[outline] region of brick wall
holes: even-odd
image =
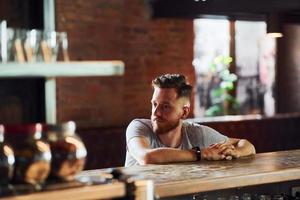
[[[147,16],[148,12],[143,0],[71,0],[56,1],[56,17],[57,31],[67,31],[70,45],[69,50],[71,60],[100,60],[119,59],[125,61],[125,75],[121,77],[68,78],[60,78],[57,82],[57,91],[58,121],[75,120],[81,126],[116,126],[126,124],[132,119],[138,117],[150,117],[150,100],[152,92],[150,85],[152,78],[163,73],[182,73],[188,76],[190,82],[194,84],[194,73],[192,65],[193,53],[193,25],[192,20],[166,19],[150,20]]]

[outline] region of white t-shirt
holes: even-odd
[[[178,149],[191,149],[192,147],[199,146],[201,150],[201,148],[206,148],[212,144],[227,141],[228,137],[221,134],[215,130],[206,126],[194,123],[188,122],[183,122],[182,131],[183,136],[181,145],[179,145]],[[152,148],[167,147],[162,144],[157,136],[153,131],[152,125],[150,119],[134,119],[128,126],[126,132],[126,142],[128,145],[128,141],[134,137],[144,137],[149,141],[151,149]],[[133,166],[138,164],[137,160],[131,155],[127,148],[126,156],[125,167]]]

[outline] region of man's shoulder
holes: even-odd
[[[127,130],[139,130],[148,131],[146,132],[150,131],[151,133],[152,129],[151,121],[152,120],[148,119],[136,118],[138,119],[133,119],[129,124],[127,128]]]
[[[201,135],[212,131],[212,128],[208,127],[209,126],[201,125],[202,124],[186,121],[184,121],[183,125],[185,128],[187,134],[190,135]]]
[[[135,119],[131,121],[126,130],[126,133],[127,139],[134,137],[140,136],[149,137],[153,134],[151,122],[149,119]]]
[[[204,126],[197,123],[186,121],[184,121],[183,124],[183,126],[189,129],[200,129]]]
[[[209,130],[213,128],[208,127],[208,126],[193,122],[188,121],[184,121],[184,123],[183,123],[185,127],[189,129],[194,130],[206,131],[208,128]]]
[[[140,125],[143,126],[141,125],[147,126],[151,126],[151,120],[149,119],[139,118],[135,118],[137,119],[133,119],[130,123],[129,125]]]

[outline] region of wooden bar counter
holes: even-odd
[[[257,185],[262,184],[282,182],[296,180],[300,180],[300,150],[292,150],[290,151],[284,151],[258,154],[252,157],[242,158],[229,161],[202,161],[198,163],[171,164],[165,165],[158,165],[138,166],[127,168],[122,168],[123,173],[131,177],[130,180],[139,180],[146,179],[154,181],[155,191],[155,196],[160,198],[188,194],[194,194],[202,192],[240,187]]]
[[[153,180],[150,182],[154,183],[154,197],[161,198],[171,199],[175,196],[187,195],[235,188],[248,187],[257,185],[279,183],[285,184],[291,181],[295,181],[300,185],[300,149],[298,150],[293,150],[265,153],[261,153],[254,156],[237,159],[229,161],[201,161],[197,163],[184,163],[161,165],[152,165],[115,168],[123,173],[123,178],[126,178],[128,182],[135,183],[135,194],[143,196],[142,198],[134,198],[139,200],[143,199],[148,200],[142,193],[146,192],[145,184],[138,184],[146,180]],[[125,196],[126,187],[124,183],[118,182],[115,184],[107,184],[81,187],[77,188],[53,191],[51,192],[42,192],[34,194],[11,197],[6,199],[29,199],[27,200],[41,199],[111,199]],[[78,177],[93,176],[102,176],[111,169],[101,169],[95,170],[83,171]]]

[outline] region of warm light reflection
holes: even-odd
[[[66,137],[66,141],[69,143],[73,144],[77,147],[76,150],[76,157],[79,158],[85,157],[87,154],[87,152],[82,142],[77,139],[76,139],[72,137]]]
[[[42,125],[39,123],[38,122],[35,126],[35,129],[34,138],[37,140],[41,139],[42,133]]]
[[[0,125],[0,142],[3,142],[4,140],[4,126],[2,125]]]
[[[14,153],[12,149],[6,145],[4,147],[4,154],[7,156],[8,162],[10,165],[14,164],[15,160],[14,155]]]
[[[37,141],[37,146],[40,151],[44,153],[43,154],[45,159],[46,160],[50,161],[52,156],[51,155],[50,149],[49,145],[41,141]]]
[[[276,33],[267,33],[267,36],[274,38],[278,38],[283,37],[283,34],[279,32],[274,32]]]

